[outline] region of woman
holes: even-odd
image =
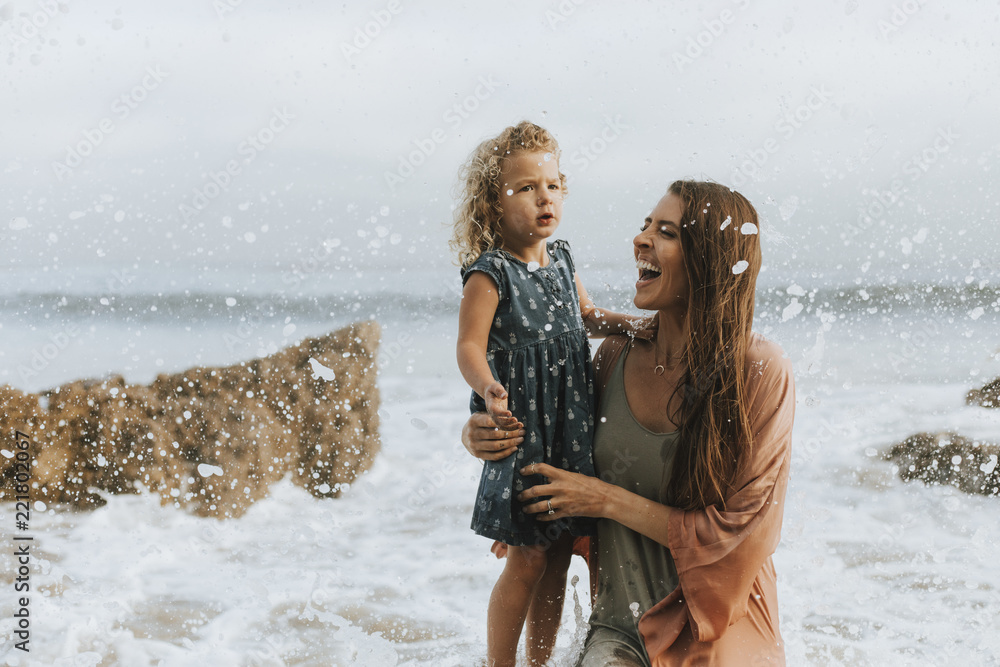
[[[633,241],[639,275],[634,304],[655,313],[648,327],[634,336],[609,336],[595,357],[599,407],[594,446],[596,479],[540,464],[523,474],[543,474],[549,481],[519,495],[525,510],[549,522],[579,516],[598,518],[598,535],[588,547],[595,596],[590,631],[580,664],[584,667],[618,665],[784,665],[784,652],[778,625],[775,579],[771,556],[778,543],[789,469],[795,391],[790,363],[778,346],[751,332],[756,280],[761,262],[757,214],[741,194],[714,183],[678,181],[672,184]],[[472,415],[462,435],[468,450],[482,459],[501,459],[516,450],[519,434],[496,430],[486,414]]]

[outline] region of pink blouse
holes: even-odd
[[[678,587],[641,617],[638,628],[654,667],[700,665],[784,665],[784,648],[779,630],[775,574],[771,557],[779,541],[790,463],[791,439],[795,402],[791,363],[778,345],[754,333],[747,357],[747,393],[754,440],[750,462],[733,495],[727,499],[725,512],[714,506],[692,512],[671,508],[668,517],[668,545],[680,579]],[[618,357],[629,341],[627,336],[617,335],[606,338],[595,358],[598,400]],[[592,584],[596,581],[596,551],[591,544],[589,561]],[[639,337],[652,335],[648,330]]]

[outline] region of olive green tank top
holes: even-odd
[[[669,549],[654,541],[610,519],[600,519],[597,524],[599,565],[597,597],[590,621],[591,626],[603,626],[623,633],[635,639],[639,638],[637,624],[641,615],[670,593],[678,584],[677,573]],[[628,350],[627,346],[620,356],[602,394],[599,418],[594,438],[593,453],[596,472],[600,479],[657,502],[662,476],[666,468],[672,464],[678,432],[655,433],[642,426],[634,417],[627,402],[624,387],[624,365]]]

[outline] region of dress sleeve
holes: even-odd
[[[712,506],[702,510],[686,511],[672,508],[668,515],[668,547],[675,562],[680,584],[670,595],[648,611],[640,621],[639,628],[648,645],[670,646],[688,622],[695,641],[704,642],[718,640],[728,627],[746,615],[753,585],[763,566],[778,545],[790,464],[791,436],[795,404],[794,381],[790,362],[776,345],[763,340],[766,353],[754,361],[749,360],[747,390],[754,441],[750,462],[725,510]]]
[[[463,288],[466,283],[473,272],[478,271],[483,272],[491,278],[497,287],[498,293],[498,298],[503,299],[506,293],[503,278],[503,264],[505,260],[496,253],[491,251],[484,253],[469,266],[463,269],[461,273]]]
[[[571,276],[576,273],[575,262],[573,258],[569,242],[564,239],[559,239],[554,241],[550,244],[550,248],[553,254],[560,260],[565,261]]]

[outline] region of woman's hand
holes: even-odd
[[[611,497],[620,488],[590,476],[566,471],[544,463],[530,464],[521,469],[520,473],[525,476],[538,475],[544,476],[549,482],[528,488],[517,496],[519,501],[528,502],[539,498],[543,499],[527,505],[522,509],[527,513],[538,514],[537,519],[541,521],[553,521],[568,517],[586,517],[605,518]]]
[[[504,458],[514,453],[519,445],[524,439],[525,431],[522,423],[516,421],[510,429],[501,429],[487,413],[481,412],[472,414],[462,430],[462,443],[472,456],[483,460],[496,461]]]

